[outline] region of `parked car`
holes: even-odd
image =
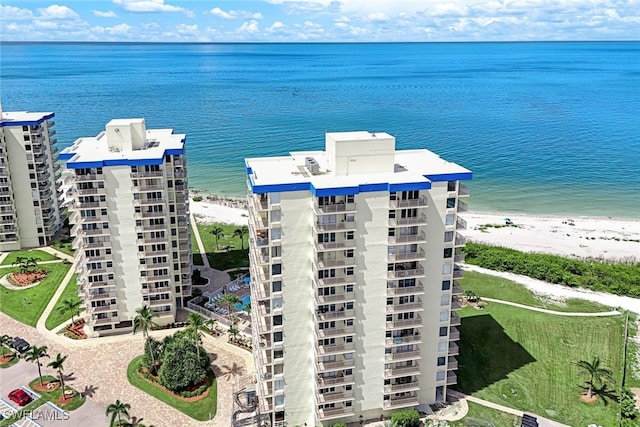
[[[20,406],[23,406],[29,403],[32,399],[30,395],[26,393],[23,389],[16,389],[12,391],[11,391],[8,396],[10,400],[14,402]]]
[[[14,337],[11,341],[10,343],[10,347],[21,353],[23,353],[29,350],[30,346],[30,345],[27,341],[22,338],[18,337]]]

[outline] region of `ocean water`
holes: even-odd
[[[1,98],[4,110],[54,111],[59,146],[69,146],[77,137],[97,135],[111,118],[144,117],[149,128],[168,127],[187,135],[189,186],[221,195],[240,196],[246,193],[243,157],[284,155],[293,150],[323,149],[325,131],[365,130],[390,133],[397,138],[397,149],[427,148],[474,171],[469,204],[473,210],[640,218],[640,42],[566,42],[560,43],[237,44],[62,44],[2,43],[0,59]]]

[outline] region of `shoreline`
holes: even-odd
[[[600,259],[609,261],[638,262],[640,255],[640,219],[582,216],[567,217],[556,215],[548,215],[496,212],[485,212],[470,211],[460,213],[460,218],[466,222],[466,229],[457,229],[459,233],[473,242],[502,246],[526,252],[546,253],[570,257]],[[190,210],[198,222],[206,224],[217,222],[239,225],[248,225],[247,199],[223,197],[204,191],[190,190]],[[193,201],[193,196],[203,196],[203,201]],[[506,225],[506,218],[511,220],[512,225]]]

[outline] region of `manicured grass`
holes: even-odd
[[[130,383],[141,390],[185,414],[199,421],[206,421],[211,419],[216,415],[217,409],[217,382],[214,376],[212,379],[212,384],[206,397],[194,402],[188,402],[177,398],[169,394],[152,384],[147,380],[138,375],[138,371],[143,361],[143,356],[138,356],[131,361],[127,368],[127,377]]]
[[[25,406],[20,408],[20,410],[10,417],[0,421],[0,427],[10,426],[14,423],[18,421],[23,417],[47,402],[47,400],[45,397],[41,397]]]
[[[55,256],[46,252],[39,250],[33,249],[35,250],[28,250],[14,251],[8,254],[8,255],[0,264],[3,265],[11,265],[15,262],[18,257],[31,257],[36,258],[40,261],[46,261],[55,260],[56,258]]]
[[[248,253],[248,233],[243,238],[244,251],[238,237],[233,235],[234,231],[242,226],[229,224],[215,223],[217,224],[205,225],[198,224],[198,229],[206,251],[206,255],[212,268],[220,270],[225,270],[233,268],[248,268],[249,264]],[[223,228],[223,234],[218,241],[218,249],[216,249],[216,237],[209,232],[216,227]]]
[[[63,410],[72,411],[78,408],[84,404],[86,400],[86,398],[73,389],[65,384],[65,389],[75,391],[74,396],[68,404],[62,405],[57,402],[57,401],[61,396],[62,391],[60,387],[52,391],[46,391],[34,390],[32,387],[40,382],[40,378],[36,378],[29,383],[29,387],[37,393]],[[43,383],[58,381],[58,378],[50,375],[43,375]]]
[[[464,277],[461,281],[463,288],[473,290],[477,296],[498,299],[551,310],[563,312],[602,312],[611,311],[613,308],[592,302],[578,299],[568,299],[562,303],[558,303],[544,299],[544,297],[539,297],[522,285],[509,280],[490,275],[475,272],[465,271]]]
[[[489,426],[498,427],[520,427],[521,418],[514,415],[486,407],[472,402],[468,402],[469,411],[465,417],[460,421],[448,423],[452,427],[485,427]]]
[[[0,364],[0,368],[5,369],[3,368],[8,368],[18,363],[20,357],[14,356],[11,360],[3,364]],[[5,346],[2,346],[4,350],[4,354],[7,355],[12,350]]]
[[[47,277],[38,285],[28,289],[18,290],[11,290],[0,285],[0,310],[11,317],[30,326],[35,326],[39,318],[69,269],[71,265],[64,265],[61,263],[55,263],[51,264],[44,264],[38,267],[48,272]],[[0,270],[0,274],[6,274],[19,270],[16,266],[15,268]]]
[[[575,363],[581,359],[590,360],[595,356],[600,357],[602,365],[611,368],[618,384],[621,378],[624,316],[596,318],[555,316],[490,302],[483,311],[468,307],[458,312],[462,318],[458,379],[458,390],[492,402],[534,413],[571,425],[587,425],[596,421],[600,425],[617,425],[618,404],[612,400],[605,406],[601,398],[594,404],[583,403],[580,399],[581,387],[587,377],[580,375]]]
[[[64,239],[51,245],[51,247],[68,255],[69,255],[73,256],[75,251],[72,247],[72,243],[73,239],[69,237],[69,238]]]
[[[45,325],[48,330],[50,330],[71,319],[71,315],[62,313],[58,310],[62,305],[62,301],[69,299],[79,299],[78,294],[78,287],[76,279],[76,274],[74,274],[66,286],[63,292],[57,302],[54,308],[47,318]]]
[[[192,227],[190,227],[191,231],[191,242],[193,258],[193,264],[196,265],[204,265],[204,264],[200,250],[196,240],[195,233]]]

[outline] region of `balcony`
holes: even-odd
[[[353,391],[335,391],[337,392],[332,392],[320,394],[321,393],[316,393],[316,401],[318,404],[339,402],[349,400],[353,400]]]
[[[318,215],[336,214],[339,213],[355,212],[357,211],[355,203],[348,203],[341,202],[333,204],[326,205],[322,205],[314,204],[314,212]]]
[[[416,199],[408,199],[390,200],[390,208],[393,209],[411,208],[424,207],[428,207],[428,201],[427,197],[420,197]]]
[[[421,247],[418,251],[414,252],[395,254],[388,254],[388,262],[396,262],[419,261],[426,259],[424,250]]]
[[[316,321],[320,322],[336,320],[342,320],[350,318],[355,318],[355,310],[351,309],[346,310],[342,309],[341,311],[336,311],[322,312],[316,309]]]
[[[140,171],[138,172],[132,172],[131,175],[132,178],[153,178],[165,176],[163,171]]]
[[[418,284],[414,286],[397,287],[395,286],[387,287],[387,296],[399,296],[415,294],[424,294],[424,287],[422,283],[418,281]]]
[[[318,375],[317,380],[317,386],[323,388],[333,386],[353,384],[355,383],[353,375],[343,376],[339,376],[331,377]]]
[[[395,368],[385,369],[384,374],[384,378],[389,378],[414,375],[420,375],[420,367],[416,364],[412,366],[404,366]]]
[[[407,312],[412,311],[424,311],[422,300],[418,299],[417,302],[401,304],[386,305],[386,312],[390,314],[395,313]]]
[[[105,192],[105,190],[104,189],[94,188],[76,188],[77,193],[82,196],[89,195],[97,195]]]
[[[408,335],[399,337],[394,337],[386,338],[385,341],[386,346],[390,347],[391,346],[411,344],[417,344],[421,343],[421,335],[416,332],[412,335]]]
[[[354,327],[342,327],[344,328],[315,329],[316,338],[320,339],[352,335],[355,333]]]
[[[413,217],[397,218],[393,218],[389,219],[389,226],[392,228],[397,227],[410,226],[427,225],[427,218],[425,214],[420,214],[419,216]]]
[[[447,360],[447,369],[450,370],[454,370],[458,369],[458,362],[456,358],[452,356],[449,356]]]
[[[463,230],[467,229],[467,222],[462,218],[458,216],[456,219],[456,229],[459,230]]]
[[[425,277],[424,268],[420,267],[421,268],[405,270],[399,269],[392,271],[388,271],[388,279],[395,279],[412,278]]]
[[[154,224],[154,225],[149,224],[145,224],[141,226],[136,226],[135,229],[136,232],[143,232],[161,230],[167,230],[169,226],[168,224],[162,224],[158,225]]]
[[[450,326],[459,326],[461,325],[461,321],[459,315],[458,315],[454,312],[452,312],[450,316],[450,323],[449,321]]]
[[[457,213],[458,212],[464,212],[468,211],[468,205],[464,202],[458,199]]]
[[[251,284],[251,294],[252,294],[251,298],[257,300],[266,300],[271,298],[271,292],[270,288],[271,284],[269,283],[258,283],[254,281]]]
[[[91,306],[87,307],[87,312],[91,314],[94,313],[103,313],[115,311],[117,310],[117,306],[116,304],[110,305],[112,304],[108,304],[106,305],[102,305],[94,307]]]
[[[159,205],[163,204],[167,201],[161,198],[152,198],[150,199],[134,199],[134,205],[140,206],[153,205]]]
[[[397,245],[411,243],[426,243],[427,241],[425,233],[421,231],[420,233],[408,235],[391,236],[387,239],[390,245]]]
[[[343,267],[354,266],[356,265],[355,258],[351,256],[351,258],[328,260],[320,259],[316,261],[317,269],[325,269],[339,267]]]
[[[345,302],[355,301],[355,296],[353,292],[346,292],[341,294],[325,295],[315,295],[316,305],[323,305],[337,303],[347,303]]]
[[[327,420],[336,418],[340,418],[354,415],[354,407],[338,407],[336,408],[325,408],[316,410],[316,415],[319,420]]]
[[[448,385],[452,385],[457,384],[457,377],[455,373],[451,371],[450,371],[448,372],[447,373],[446,384]]]
[[[455,327],[450,327],[449,330],[449,338],[451,341],[455,341],[460,339],[460,334],[459,330]]]
[[[112,299],[116,298],[116,293],[114,292],[110,292],[94,293],[86,292],[85,295],[86,299],[90,301],[95,301],[108,299]]]
[[[103,325],[114,324],[119,322],[117,315],[116,317],[96,318],[92,318],[89,322],[94,326],[98,326]]]
[[[354,367],[354,360],[341,360],[343,361],[319,362],[318,361],[316,368],[316,372],[323,372],[334,371],[339,369],[352,368]]]
[[[355,345],[352,343],[343,344],[338,345],[336,344],[328,345],[324,345],[316,344],[316,355],[319,357],[327,355],[347,353],[353,352],[355,349]]]
[[[356,230],[356,225],[355,221],[344,221],[332,224],[322,224],[316,223],[314,226],[314,231],[319,233],[341,231],[351,231]]]
[[[413,406],[417,406],[419,403],[417,395],[412,397],[392,398],[388,400],[384,400],[383,405],[383,409],[394,409]]]
[[[266,198],[265,199],[259,198],[255,196],[250,196],[248,197],[249,205],[253,210],[258,211],[267,211],[269,207],[268,202]]]
[[[419,315],[415,317],[410,319],[400,320],[386,321],[386,329],[403,329],[415,327],[422,327],[422,319]]]
[[[356,240],[345,240],[338,242],[324,242],[320,243],[318,242],[314,242],[314,245],[317,252],[335,250],[352,249],[356,249]]]
[[[145,301],[143,302],[149,304],[150,307],[154,307],[170,305],[173,303],[170,299],[151,299],[147,301],[142,300]]]
[[[403,361],[421,359],[420,351],[416,350],[412,351],[406,351],[402,352],[392,353],[385,354],[385,362],[396,362]]]
[[[159,281],[164,281],[171,280],[171,276],[167,274],[167,275],[146,276],[142,276],[140,279],[141,283],[151,283]]]
[[[454,258],[454,262],[457,263],[464,263],[465,259],[465,255],[461,253],[459,254],[455,254]]]
[[[396,393],[408,391],[418,390],[420,387],[418,381],[412,381],[412,382],[400,384],[390,384],[384,386],[384,393]]]
[[[459,197],[464,196],[469,196],[470,194],[468,187],[467,187],[461,183],[459,183],[458,186],[458,195]]]
[[[456,232],[455,239],[455,246],[463,246],[466,242],[466,238],[460,234]]]
[[[459,299],[454,297],[453,299],[452,297],[450,309],[453,310],[458,310],[462,308],[462,304],[460,300]]]
[[[453,342],[449,342],[448,353],[449,356],[455,356],[459,354],[459,346]]]
[[[314,276],[314,280],[315,288],[320,288],[332,286],[340,286],[350,284],[355,284],[356,282],[354,276],[348,276],[344,277],[334,277],[324,278],[320,279]]]

